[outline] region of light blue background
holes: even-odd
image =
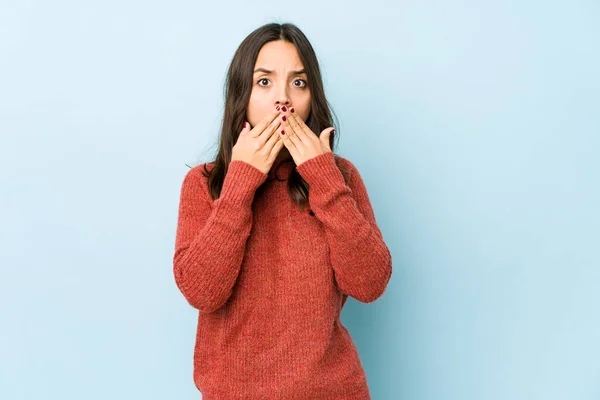
[[[196,314],[177,289],[171,270],[180,186],[188,167],[213,157],[222,110],[222,90],[227,66],[241,39],[266,22],[293,22],[304,30],[319,56],[329,99],[341,123],[338,152],[356,164],[365,180],[380,228],[392,253],[394,273],[385,295],[372,305],[349,299],[342,318],[358,346],[374,400],[503,400],[600,399],[600,243],[599,2],[590,1],[371,1],[364,3],[309,1],[298,2],[98,1],[46,1],[3,0],[0,4],[0,244],[0,399],[200,399],[191,377]]]

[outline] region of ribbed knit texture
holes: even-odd
[[[302,212],[289,195],[286,178],[296,165],[291,161],[274,165],[268,175],[244,161],[236,160],[229,164],[220,197],[213,202],[208,193],[207,178],[202,175],[203,165],[196,166],[187,173],[182,183],[173,266],[176,285],[190,305],[199,311],[193,362],[193,379],[204,400],[263,399],[368,400],[370,396],[365,373],[354,343],[339,317],[348,295],[367,304],[383,295],[392,273],[391,255],[378,228],[365,186],[357,169],[350,161],[330,151],[297,165],[297,171],[309,185],[309,207]],[[351,171],[348,185],[336,164],[336,159]],[[255,191],[264,184],[259,197]],[[282,181],[270,177],[284,177]]]

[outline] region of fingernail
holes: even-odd
[[[244,130],[246,127],[246,122],[244,122]]]
[[[285,132],[282,128],[281,133],[283,136],[285,133]]]
[[[285,115],[284,114],[282,117],[282,119],[285,123],[286,119]]]
[[[285,112],[287,111],[287,108],[284,106],[282,106],[281,110]]]
[[[290,112],[293,113],[294,113],[294,108],[292,108],[294,107],[290,108]]]
[[[276,106],[276,110],[279,110],[280,108],[280,106]]]

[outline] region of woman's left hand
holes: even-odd
[[[308,127],[297,113],[290,111],[293,109],[288,109],[279,117],[281,120],[281,126],[277,133],[290,153],[297,166],[306,161],[324,153],[332,151],[329,145],[329,138],[334,129],[333,127],[324,128],[319,137]]]

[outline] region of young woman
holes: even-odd
[[[199,311],[193,362],[193,379],[204,400],[257,399],[370,399],[365,373],[354,343],[340,319],[341,311],[349,295],[364,303],[373,302],[383,294],[392,273],[391,255],[378,228],[365,186],[357,169],[350,161],[333,153],[333,127],[316,56],[306,36],[294,25],[271,23],[258,28],[243,41],[235,53],[227,75],[224,115],[219,150],[215,161],[190,168],[182,183],[173,266],[176,284],[191,306]]]

